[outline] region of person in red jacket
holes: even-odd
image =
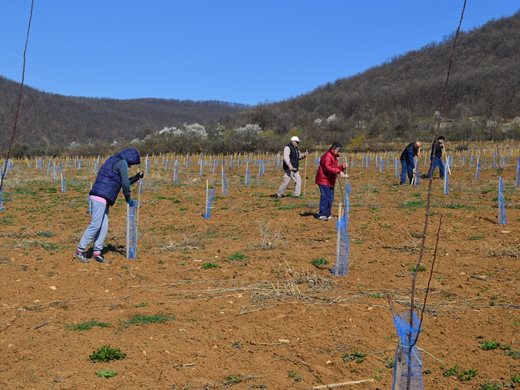
[[[319,213],[317,214],[317,218],[324,221],[331,219],[331,211],[334,198],[334,189],[337,175],[343,178],[347,177],[343,170],[349,167],[347,163],[340,164],[338,159],[342,146],[339,142],[334,142],[326,153],[320,158],[320,162],[316,177],[315,183],[319,186],[320,192],[320,198]]]

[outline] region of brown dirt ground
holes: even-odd
[[[274,169],[271,159],[265,177],[257,178],[255,164],[252,168],[252,186],[243,186],[243,168],[226,168],[230,181],[230,196],[215,198],[211,219],[203,219],[205,178],[200,181],[195,163],[190,174],[181,166],[181,184],[171,184],[171,170],[165,174],[161,156],[156,158],[146,179],[139,219],[140,238],[136,262],[113,250],[125,246],[125,206],[121,200],[111,209],[107,256],[111,264],[79,263],[71,255],[90,218],[86,212],[87,191],[93,178],[92,167],[67,167],[68,191],[61,194],[59,182],[17,160],[5,187],[6,209],[0,213],[0,276],[1,280],[0,341],[0,389],[308,389],[316,385],[368,379],[374,381],[347,387],[359,389],[391,389],[392,369],[387,367],[394,357],[397,341],[385,292],[390,292],[400,313],[409,308],[410,267],[417,262],[427,189],[427,180],[418,187],[398,186],[392,168],[381,172],[360,167],[361,157],[356,155],[356,164],[351,170],[350,274],[341,278],[310,264],[314,258],[325,257],[332,267],[335,260],[335,221],[321,222],[311,216],[317,209],[319,194],[314,182],[315,165],[310,160],[305,198],[271,199],[280,182],[282,171]],[[454,166],[449,197],[442,194],[442,181],[433,181],[433,212],[426,245],[425,272],[418,272],[418,303],[422,301],[432,260],[435,231],[443,214],[438,256],[419,345],[423,352],[425,389],[476,389],[487,381],[508,385],[514,375],[520,375],[519,344],[520,316],[520,190],[514,189],[515,159],[505,169],[508,225],[497,225],[497,169],[483,169],[480,182],[473,181],[474,167]],[[92,364],[87,357],[106,343],[127,353],[126,360]],[[175,316],[168,322],[144,325],[125,325],[135,314]],[[456,365],[463,370],[478,369],[477,376],[468,382],[443,376],[443,371]],[[95,319],[113,326],[73,332],[68,326]],[[479,345],[488,340],[511,346],[511,350],[482,350]],[[367,354],[363,362],[344,362],[343,356],[357,352]],[[100,369],[116,370],[118,376],[108,379],[95,376]],[[220,267],[204,269],[202,264],[212,262]],[[239,251],[245,259],[229,259]]]

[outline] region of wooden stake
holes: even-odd
[[[305,159],[304,173],[304,177],[303,188],[302,196],[305,196],[306,192],[306,188],[307,174],[307,165],[308,155]],[[306,152],[307,154],[307,151]]]
[[[371,379],[366,379],[355,381],[350,381],[339,383],[330,384],[314,386],[311,388],[314,390],[328,389],[345,386],[371,382],[374,382],[374,378],[369,378]]]
[[[451,175],[451,170],[449,165],[449,161],[447,153],[443,151],[443,154],[445,158],[446,162],[446,169],[448,174]]]
[[[340,254],[340,247],[341,233],[341,229],[337,229],[337,235],[336,254],[336,266],[338,265],[338,261]],[[342,202],[339,202],[338,209],[338,220],[341,218],[342,214]],[[337,270],[336,268],[336,275],[339,271],[338,268]]]

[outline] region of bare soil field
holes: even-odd
[[[318,209],[319,191],[314,182],[316,167],[313,155],[308,164],[305,197],[273,199],[283,173],[270,155],[251,158],[251,186],[244,186],[244,164],[228,166],[229,157],[224,159],[229,185],[229,196],[220,194],[220,177],[211,175],[212,165],[208,160],[202,179],[194,156],[191,167],[179,166],[180,183],[172,183],[172,158],[166,171],[164,156],[153,157],[140,200],[138,260],[125,259],[126,209],[123,194],[110,212],[110,227],[106,245],[108,263],[80,263],[71,256],[91,217],[87,213],[87,193],[95,176],[91,162],[79,168],[65,159],[66,192],[60,192],[60,182],[30,161],[16,161],[6,180],[4,191],[5,210],[0,212],[0,389],[309,389],[314,386],[352,381],[365,381],[341,388],[390,389],[397,338],[385,293],[391,293],[398,312],[410,310],[411,269],[417,261],[425,216],[427,180],[416,186],[399,186],[390,163],[381,173],[372,160],[369,168],[361,167],[362,155],[356,155],[350,171],[350,270],[347,276],[332,276],[336,250],[336,221],[318,221],[312,216]],[[448,195],[443,194],[443,181],[433,180],[432,213],[426,244],[424,271],[418,272],[417,305],[421,306],[431,265],[439,217],[443,215],[438,254],[419,345],[422,352],[425,389],[520,388],[520,371],[520,189],[515,189],[516,153],[502,169],[492,169],[490,157],[477,182],[474,177],[476,167],[456,154]],[[93,363],[89,357],[104,344],[121,350],[126,356],[119,360]],[[498,225],[497,192],[499,174],[506,182],[507,225]],[[203,218],[206,181],[217,186],[210,219]],[[267,163],[266,175],[258,178],[256,160],[263,157]],[[315,267],[312,260],[326,258],[328,266]],[[111,378],[102,377],[101,371],[117,373]],[[343,193],[336,187],[336,200]]]

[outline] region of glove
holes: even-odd
[[[130,207],[134,207],[136,204],[137,203],[133,200],[131,198],[128,202],[128,204]]]
[[[130,183],[132,184],[138,181],[144,177],[144,172],[141,171],[139,172],[130,178]]]

